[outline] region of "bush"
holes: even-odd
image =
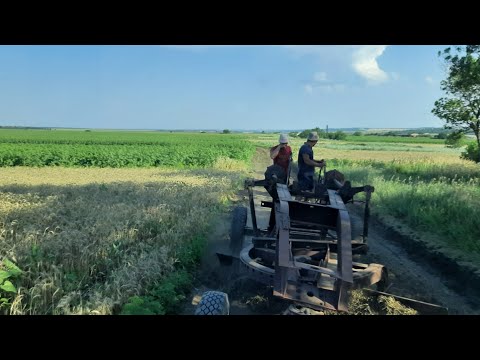
[[[456,148],[461,147],[465,138],[464,132],[460,131],[455,131],[447,135],[445,142],[448,147],[451,147]]]
[[[478,145],[474,143],[471,143],[466,147],[465,152],[462,152],[461,157],[463,159],[474,161],[478,163],[480,162],[480,157]]]
[[[329,133],[328,136],[329,139],[338,140],[346,140],[347,136],[347,134],[342,131],[337,131],[333,133]]]

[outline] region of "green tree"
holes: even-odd
[[[446,136],[445,144],[448,146],[456,148],[460,147],[463,145],[463,141],[465,138],[465,134],[461,131],[454,131]]]
[[[227,134],[231,133],[230,130],[226,129],[224,129],[223,132],[223,134]]]
[[[441,89],[446,92],[447,97],[441,98],[435,102],[435,106],[432,113],[441,119],[445,121],[444,128],[464,132],[472,130],[476,138],[476,148],[477,154],[469,159],[479,162],[480,156],[480,62],[479,58],[480,54],[480,45],[469,45],[465,46],[456,46],[453,51],[450,47],[438,53],[439,57],[442,57],[447,67],[447,78],[441,82]]]

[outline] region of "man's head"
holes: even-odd
[[[288,136],[285,134],[281,134],[279,138],[279,142],[280,144],[284,144],[284,145],[288,144]]]
[[[317,132],[310,132],[307,138],[307,141],[313,146],[317,143],[318,139],[318,135]]]

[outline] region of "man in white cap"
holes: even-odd
[[[318,134],[315,132],[310,132],[308,136],[307,141],[302,146],[299,151],[298,158],[298,172],[297,177],[300,189],[303,190],[312,190],[314,186],[314,173],[315,167],[323,168],[326,164],[323,159],[319,161],[313,159],[313,148],[318,141]]]
[[[274,164],[281,166],[285,170],[285,174],[289,175],[288,174],[288,168],[292,152],[291,148],[288,144],[288,138],[286,134],[281,134],[279,138],[279,145],[274,146],[270,150],[270,156]]]

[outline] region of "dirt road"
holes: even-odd
[[[449,286],[452,282],[451,276],[447,279],[439,268],[419,256],[414,256],[403,248],[401,243],[392,240],[392,231],[374,219],[370,223],[368,240],[369,252],[360,259],[364,263],[378,263],[383,264],[388,268],[391,285],[388,292],[397,295],[437,304],[449,308],[449,314],[480,314],[479,298],[460,294]],[[208,290],[218,290],[228,293],[230,301],[230,314],[235,315],[264,314],[282,314],[290,304],[273,297],[271,288],[258,284],[246,277],[239,277],[232,267],[221,266],[215,252],[224,249],[229,243],[229,232],[231,221],[231,213],[226,213],[219,218],[214,230],[209,237],[208,248],[201,265],[195,287],[187,304],[184,309],[183,314],[193,314],[202,293]],[[258,149],[255,158],[255,166],[251,176],[262,180],[265,169],[271,163],[266,149]],[[268,224],[269,209],[256,207],[259,228],[266,228]],[[350,216],[361,220],[362,208],[356,204],[348,204]],[[264,200],[269,200],[268,194],[261,189],[254,192],[258,204],[264,195]],[[248,198],[246,193],[239,193],[237,205],[247,206]],[[246,225],[251,225],[250,214]],[[248,236],[244,241],[249,241]]]

